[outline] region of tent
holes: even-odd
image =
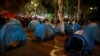
[[[49,24],[45,24],[43,23],[39,25],[36,29],[34,33],[36,39],[40,39],[38,40],[43,41],[45,39],[53,39],[55,34],[53,27]]]
[[[68,36],[69,35],[73,34],[72,25],[69,23],[65,23],[65,32]]]
[[[30,21],[30,22],[28,26],[28,29],[31,30],[35,30],[40,24],[41,23],[37,20],[34,20]]]
[[[63,22],[61,22],[57,24],[55,28],[55,33],[58,34],[64,35],[65,33],[65,23]]]
[[[74,33],[76,31],[81,29],[81,26],[77,23],[72,24],[64,22],[61,22],[60,24],[59,22],[55,28],[55,32],[58,34],[60,34],[64,35],[65,34],[70,35]]]
[[[67,38],[65,42],[64,49],[65,47],[65,51],[67,51],[71,53],[71,55],[75,55],[73,56],[77,55],[75,56],[79,55],[81,56],[82,55],[86,55],[86,53],[91,54],[93,53],[94,47],[94,41],[92,37],[90,37],[90,36],[86,31],[82,30],[79,30],[77,31],[72,35]],[[76,54],[77,53],[79,54]]]
[[[90,35],[95,41],[96,42],[100,43],[100,24],[94,23],[93,23],[86,25],[84,28],[84,30],[88,32]]]
[[[9,46],[10,43],[15,42],[23,42],[27,40],[27,38],[26,34],[23,29],[19,23],[12,23],[12,21],[7,22],[5,25],[4,25],[0,31],[0,41],[2,42],[3,46]]]
[[[72,28],[73,32],[75,32],[81,29],[81,25],[77,23],[73,23],[75,24],[72,24]]]

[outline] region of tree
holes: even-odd
[[[58,0],[58,14],[59,16],[58,17],[61,23],[63,20],[63,1],[65,0]]]
[[[17,13],[20,12],[20,8],[22,8],[26,5],[25,4],[29,2],[31,0],[0,0],[0,7],[4,9],[5,10],[10,11],[8,12],[13,12]]]

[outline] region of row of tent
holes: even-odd
[[[63,22],[59,23],[55,26],[50,23],[48,23],[49,21],[47,23],[47,24],[44,22],[45,23],[41,23],[37,20],[34,20],[30,21],[30,22],[28,26],[28,29],[35,31],[37,31],[36,28],[41,28],[41,29],[44,28],[45,28],[43,25],[42,28],[41,27],[37,27],[43,24],[47,25],[48,25],[50,26],[45,26],[47,27],[51,26],[52,27],[54,32],[57,34],[63,34],[61,35],[67,34],[71,34],[76,31],[80,29],[81,29],[81,25],[80,25],[77,23],[72,24],[72,25],[66,22]]]
[[[84,50],[84,47],[87,51],[88,49],[88,52],[92,53],[94,48],[94,40],[98,41],[99,42],[100,42],[100,38],[98,37],[100,37],[99,32],[100,34],[100,26],[96,24],[97,25],[92,24],[94,25],[90,24],[88,25],[83,29],[81,31],[81,26],[77,23],[73,24],[73,26],[67,23],[63,22],[62,22],[58,24],[54,27],[50,24],[45,23],[41,23],[41,24],[36,20],[32,22],[28,25],[32,25],[30,26],[33,27],[34,33],[35,38],[40,40],[41,41],[42,41],[46,38],[54,38],[54,35],[57,34],[68,34],[69,36],[69,37],[65,42],[65,50],[68,48],[73,50],[73,49],[77,50],[77,48],[70,48],[68,47],[73,47],[77,46],[77,44],[73,46],[73,43],[74,45],[77,41],[79,46],[80,46],[79,43],[81,44],[80,50],[79,50],[80,52]],[[17,19],[12,19],[9,21],[1,27],[0,28],[0,42],[2,43],[2,47],[10,46],[8,45],[13,42],[14,42],[18,43],[27,41],[27,36],[20,23]],[[74,42],[73,42],[74,40],[73,39],[77,40]],[[31,27],[29,26],[28,26],[29,28]]]
[[[65,48],[64,46],[65,50],[69,50],[72,54],[74,51],[74,53],[78,51],[78,56],[79,55],[80,56],[87,54],[85,53],[92,54],[94,50],[94,41],[99,42],[100,44],[100,33],[99,35],[100,31],[100,27],[99,24],[95,23],[91,23],[87,25],[83,28],[77,23],[72,24],[72,25],[68,23],[64,22],[59,23],[54,27],[52,27],[52,25],[44,23],[40,24],[39,23],[36,19],[35,22],[31,22],[30,24],[34,24],[29,27],[31,28],[31,26],[33,27],[34,31],[35,38],[40,39],[38,40],[42,41],[46,38],[54,38],[55,33],[56,34],[58,34],[65,35],[63,34],[67,35],[65,34],[69,35],[64,44]],[[77,54],[72,55],[74,56],[77,55]]]

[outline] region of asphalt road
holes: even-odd
[[[56,38],[49,40],[45,41],[40,43],[40,42],[34,39],[34,36],[33,31],[26,31],[26,33],[28,37],[28,39],[26,43],[22,45],[17,46],[19,47],[13,48],[9,48],[6,50],[5,51],[5,52],[0,54],[0,56],[66,56],[66,55],[63,48],[64,43],[62,44],[63,41],[65,37],[62,37],[61,42],[62,40],[61,44]],[[58,39],[62,36],[54,36],[57,37]]]

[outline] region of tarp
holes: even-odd
[[[35,38],[39,39],[38,38],[42,41],[46,38],[54,38],[55,33],[53,27],[49,24],[45,24],[43,23],[37,27],[34,33],[35,37]]]

